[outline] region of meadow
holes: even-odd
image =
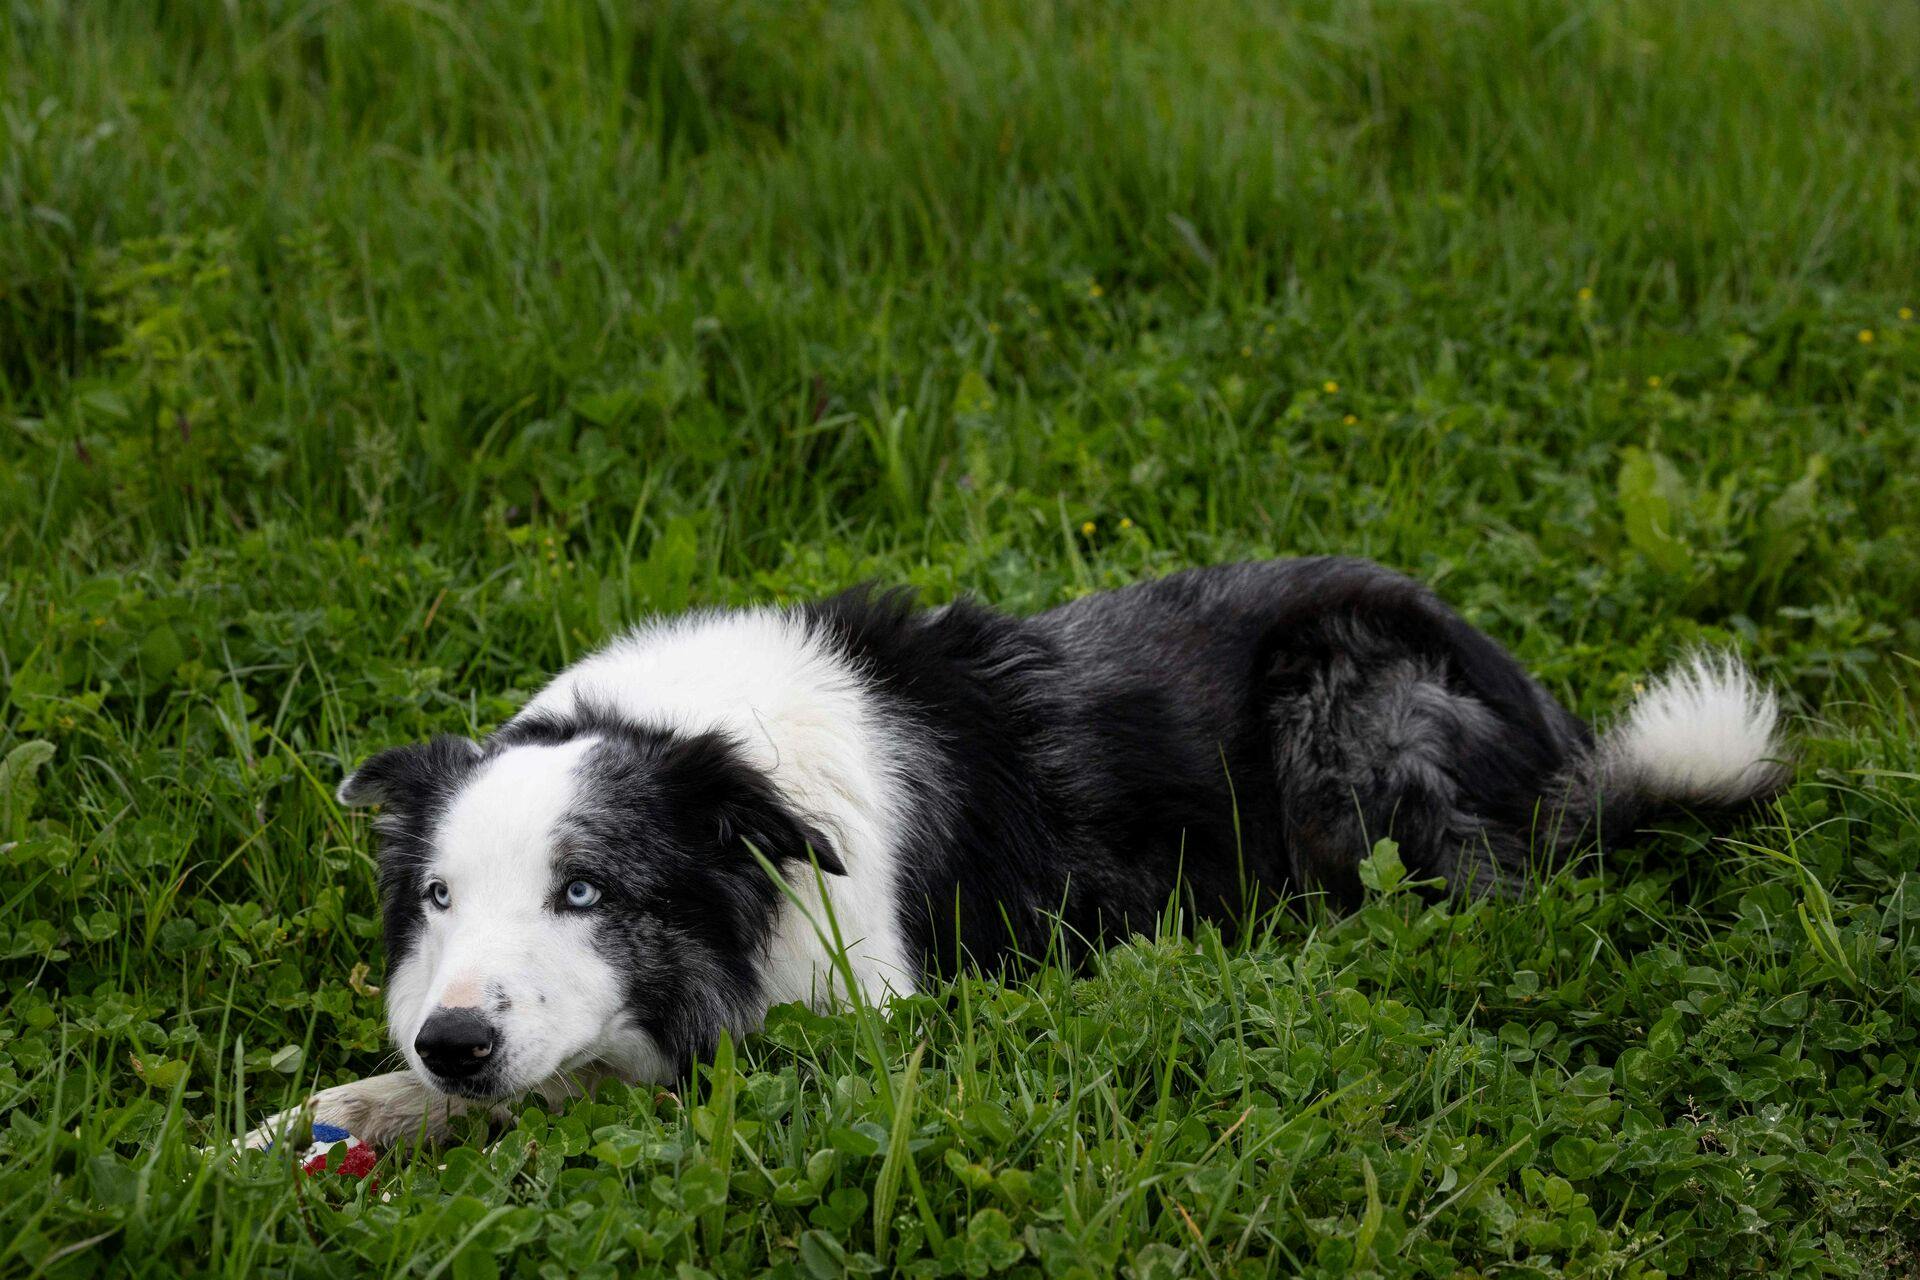
[[[0,35],[0,1274],[547,1276],[1911,1276],[1920,1271],[1920,239],[1920,8],[1860,2],[1225,0],[715,0],[693,3],[5,0]],[[797,598],[872,578],[1025,611],[1185,565],[1321,551],[1371,555],[1434,584],[1585,716],[1602,719],[1691,643],[1735,646],[1792,702],[1800,773],[1779,802],[1721,836],[1679,820],[1508,902],[1436,898],[1377,848],[1364,908],[1342,917],[1306,897],[1230,936],[1177,918],[1076,970],[974,975],[874,1011],[785,1010],[693,1080],[622,1089],[430,1152],[388,1151],[371,1181],[297,1175],[283,1154],[203,1155],[307,1090],[372,1072],[386,1055],[370,829],[331,798],[344,769],[383,745],[498,725],[554,669],[650,611]]]

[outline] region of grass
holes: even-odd
[[[8,0],[0,25],[0,1273],[784,1275],[1913,1275],[1920,1199],[1920,325],[1920,10],[1864,3],[1124,3],[174,4]],[[1170,926],[1071,973],[970,977],[881,1011],[826,1017],[788,1008],[696,1082],[622,1090],[423,1157],[389,1152],[374,1187],[197,1154],[274,1106],[373,1069],[384,1052],[369,832],[329,798],[343,767],[384,744],[498,724],[549,672],[645,611],[803,596],[872,576],[1024,610],[1192,563],[1325,550],[1373,555],[1434,583],[1586,715],[1603,716],[1685,644],[1733,643],[1794,698],[1804,749],[1798,782],[1777,806],[1723,840],[1682,823],[1519,902],[1436,902],[1408,890],[1382,849],[1365,909],[1341,919],[1306,901],[1236,938]]]

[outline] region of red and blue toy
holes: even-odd
[[[371,1145],[355,1137],[342,1127],[316,1122],[312,1127],[313,1141],[302,1158],[301,1169],[305,1174],[327,1173],[329,1156],[336,1145],[345,1143],[347,1148],[335,1173],[354,1178],[366,1178],[377,1164],[377,1153]]]

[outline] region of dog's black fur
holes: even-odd
[[[1355,868],[1377,838],[1393,836],[1412,871],[1473,889],[1508,888],[1553,865],[1600,814],[1564,812],[1595,739],[1493,641],[1464,622],[1422,585],[1367,562],[1328,557],[1195,570],[1080,600],[1032,618],[1009,617],[966,602],[920,614],[906,593],[860,589],[801,610],[859,663],[938,765],[917,770],[921,815],[903,862],[908,871],[915,949],[929,972],[1045,952],[1056,914],[1070,939],[1089,940],[1150,926],[1177,887],[1201,915],[1239,919],[1260,900],[1315,889],[1349,905],[1360,891]],[[1642,816],[1631,793],[1604,815],[1606,834],[1618,835]]]

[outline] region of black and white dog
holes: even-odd
[[[645,625],[568,669],[484,742],[449,736],[376,754],[338,789],[344,805],[377,805],[391,1029],[410,1069],[324,1091],[306,1108],[372,1142],[442,1132],[450,1114],[531,1094],[568,1095],[596,1075],[671,1081],[728,1032],[750,1031],[781,1001],[833,1002],[849,972],[867,999],[915,990],[960,966],[1040,957],[1058,937],[1083,943],[1148,928],[1176,894],[1198,915],[1242,919],[1250,900],[1314,890],[1346,903],[1358,895],[1356,866],[1377,838],[1392,835],[1411,869],[1468,892],[1512,891],[1582,849],[1616,841],[1668,806],[1727,811],[1768,796],[1786,783],[1776,699],[1730,658],[1698,656],[1650,686],[1599,739],[1500,648],[1415,582],[1366,562],[1328,557],[1193,570],[1017,619],[965,602],[921,612],[906,594],[861,589],[806,606],[700,613]]]

